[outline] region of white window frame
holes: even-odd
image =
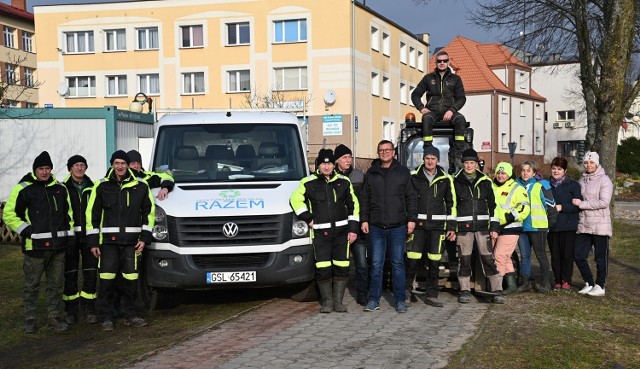
[[[68,54],[80,54],[95,53],[95,48],[94,31],[76,31],[74,32],[64,32],[64,38],[65,52]],[[72,39],[72,43],[71,48],[69,42],[69,35]],[[84,40],[81,39],[80,35],[84,35]]]
[[[565,111],[557,111],[557,117],[556,121],[574,121],[575,119],[575,110],[567,110]]]
[[[161,90],[160,83],[160,77],[159,73],[145,73],[137,75],[137,81],[138,91],[142,92],[149,96],[159,95]],[[152,90],[153,85],[152,80],[155,76],[158,82],[157,83],[157,90]]]
[[[382,136],[383,140],[387,140],[395,143],[396,138],[395,137],[395,123],[391,121],[389,121],[383,120],[383,131],[383,135]]]
[[[417,63],[417,69],[420,71],[424,71],[425,67],[424,53],[422,51],[418,50]]]
[[[126,51],[126,29],[110,29],[104,31],[104,52],[113,52]],[[112,37],[114,42],[111,48],[110,41]]]
[[[13,64],[7,63],[5,65],[5,75],[4,82],[9,85],[17,84],[18,80],[18,74],[17,72],[18,66]]]
[[[371,94],[375,96],[380,96],[380,75],[377,71],[372,71],[371,74]]]
[[[381,50],[380,49],[380,38],[379,34],[380,34],[378,27],[372,25],[370,29],[371,35],[371,49],[377,51]]]
[[[523,90],[527,88],[526,83],[527,79],[526,78],[526,72],[520,71],[518,71],[518,87]]]
[[[391,37],[388,33],[384,32],[382,34],[382,51],[383,55],[388,56],[390,56],[390,43]]]
[[[302,18],[298,19],[291,19],[273,20],[273,43],[277,44],[294,43],[298,43],[307,42],[308,37],[307,18]],[[297,37],[289,41],[286,36],[286,25],[295,22],[297,25]],[[282,40],[277,40],[278,31],[280,31],[282,36]]]
[[[400,61],[401,63],[406,65],[407,63],[407,46],[405,42],[401,41],[400,42]]]
[[[24,73],[23,80],[23,85],[26,87],[35,87],[34,81],[35,69],[27,67],[23,67],[23,75]]]
[[[23,50],[27,52],[33,53],[33,33],[25,31],[23,31],[22,34],[22,38]]]
[[[501,100],[501,110],[502,114],[507,114],[509,113],[509,109],[508,98],[506,97],[502,97]]]
[[[508,149],[508,145],[507,134],[505,133],[501,133],[501,149]]]
[[[179,27],[179,32],[180,48],[186,49],[187,48],[203,48],[205,43],[205,30],[203,24],[193,24],[191,25],[185,25]],[[201,44],[196,44],[194,39],[195,39],[196,29],[200,29],[201,35]],[[183,37],[186,31],[188,31],[188,38],[186,39]],[[185,44],[186,41],[189,44]]]
[[[106,97],[116,97],[127,96],[128,92],[127,83],[127,75],[107,75],[106,78]],[[124,85],[123,87],[124,91],[121,91],[121,87],[122,81]],[[111,85],[113,82],[113,90],[111,90]]]
[[[407,84],[404,82],[400,82],[400,103],[406,105],[407,103]]]
[[[82,98],[83,97],[96,97],[96,80],[95,76],[66,76],[67,86],[69,86],[69,97],[73,98],[74,97]],[[87,94],[79,94],[80,89],[87,89]],[[80,82],[86,82],[88,86],[79,87]],[[74,81],[76,85],[75,87],[71,87],[71,81]],[[75,94],[71,93],[75,91]]]
[[[526,107],[525,102],[521,101],[519,105],[520,105],[520,115],[521,117],[525,117],[526,115]]]
[[[229,46],[251,45],[251,27],[250,22],[231,22],[226,24],[225,28],[226,32],[226,45]],[[249,33],[249,39],[246,43],[241,41],[241,30],[245,26]],[[230,39],[230,33],[229,31],[231,27],[235,28],[236,40],[237,42],[232,43]]]
[[[160,43],[160,35],[158,27],[141,27],[135,29],[135,37],[136,41],[135,46],[135,50],[158,50]],[[155,47],[152,46],[152,40],[156,43]],[[145,44],[141,46],[141,41]],[[155,40],[154,37],[154,32],[155,34]]]
[[[416,51],[414,47],[410,46],[409,49],[409,63],[410,67],[415,68],[416,66]]]
[[[16,29],[12,27],[6,26],[3,27],[4,46],[10,48],[16,48],[15,41],[15,39]]]
[[[390,100],[390,78],[387,76],[383,75],[382,78],[382,97],[385,99]]]
[[[182,72],[181,75],[182,95],[198,95],[206,93],[206,76],[204,72],[198,71],[192,72]],[[199,75],[202,75],[202,85],[201,89],[198,88],[197,81]],[[188,78],[190,86],[186,86],[186,82]],[[191,87],[190,91],[187,87]]]
[[[410,85],[409,88],[409,98],[408,102],[410,106],[416,106],[413,103],[412,99],[410,98],[412,95],[412,94],[416,87],[415,85]]]
[[[251,74],[249,69],[240,69],[236,70],[231,70],[227,71],[226,75],[227,85],[227,93],[246,93],[251,91]],[[248,75],[249,78],[248,83],[248,89],[242,89],[241,82],[243,75]],[[232,83],[232,76],[235,76],[235,83]]]
[[[283,91],[304,90],[308,90],[308,71],[306,66],[298,66],[296,67],[278,67],[273,69],[274,91]],[[298,81],[297,86],[285,86],[285,82],[287,78],[286,74],[291,73],[295,74],[297,69],[297,75]],[[281,73],[280,78],[278,75]]]

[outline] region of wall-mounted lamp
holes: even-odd
[[[142,113],[144,104],[148,104],[148,113],[149,115],[152,111],[152,107],[153,99],[149,97],[147,97],[144,93],[140,92],[135,95],[135,96],[129,107],[129,111],[136,113]]]

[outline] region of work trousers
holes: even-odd
[[[490,238],[489,231],[478,231],[474,232],[459,232],[456,238],[457,244],[456,244],[459,257],[459,261],[458,278],[461,291],[470,291],[470,278],[472,274],[471,256],[473,251],[474,245],[476,245],[481,262],[484,275],[489,279],[491,292],[502,291],[502,279],[497,270],[493,253],[492,243]]]
[[[576,231],[574,230],[569,231],[549,232],[547,236],[551,257],[551,264],[554,276],[555,283],[562,283],[563,281],[571,283],[573,274],[574,256],[576,237]]]
[[[64,260],[65,256],[63,251],[56,252],[52,251],[44,251],[44,257],[34,257],[24,254],[23,268],[24,274],[23,298],[24,306],[25,320],[37,318],[38,299],[40,283],[43,274],[45,274],[46,280],[46,299],[48,318],[64,318],[64,305],[62,297],[63,288]]]
[[[101,256],[99,262],[99,273],[100,283],[97,302],[98,308],[98,315],[102,321],[113,320],[115,315],[114,301],[116,292],[116,275],[121,273],[122,279],[118,287],[122,293],[123,303],[123,313],[125,318],[129,318],[139,316],[141,309],[136,304],[137,288],[139,267],[134,245],[125,245],[104,244],[100,246]]]
[[[91,253],[90,249],[84,244],[77,244],[68,247],[65,253],[65,263],[63,299],[65,303],[65,309],[68,314],[77,315],[78,311],[79,305],[83,308],[86,313],[93,314],[95,313],[98,259]],[[82,290],[79,290],[78,281],[80,262],[80,257],[82,260]]]
[[[348,230],[346,226],[341,229],[336,230],[326,229],[322,229],[314,230],[313,239],[314,252],[316,264],[315,265],[315,273],[316,281],[320,281],[329,280],[333,277],[341,277],[348,278],[349,272],[349,257]]]
[[[405,263],[406,282],[406,288],[410,290],[418,269],[421,264],[427,266],[426,287],[426,296],[432,298],[437,298],[439,290],[438,279],[440,262],[444,246],[445,234],[445,230],[427,230],[416,228],[406,244],[407,251]]]
[[[499,236],[494,247],[494,255],[497,269],[501,277],[508,273],[513,273],[515,271],[511,257],[516,248],[518,242],[519,236],[518,234],[507,234],[505,235],[499,235]]]

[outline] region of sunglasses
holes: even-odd
[[[440,59],[442,60],[437,60],[437,63],[448,63],[449,61],[449,59]]]

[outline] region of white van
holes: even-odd
[[[179,291],[225,288],[272,287],[289,285],[299,287],[298,299],[302,299],[312,287],[314,272],[312,244],[306,223],[297,219],[289,204],[289,198],[301,179],[309,174],[306,155],[297,118],[290,113],[229,111],[220,113],[182,113],[166,115],[158,121],[151,163],[151,171],[172,173],[176,186],[165,201],[156,201],[156,224],[153,230],[154,242],[146,248],[141,276],[142,296],[150,309],[161,309],[178,305]]]

